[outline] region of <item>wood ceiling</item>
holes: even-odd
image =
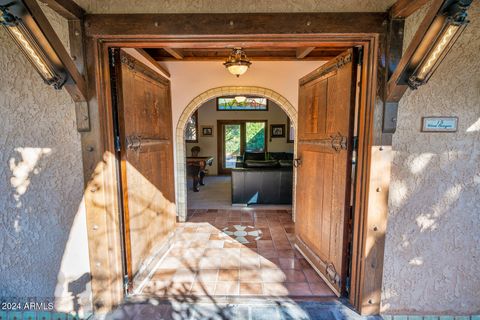
[[[261,61],[312,60],[327,61],[335,57],[348,48],[336,47],[256,47],[254,48],[243,48],[249,59],[253,61]],[[231,52],[232,48],[146,48],[145,50],[155,61],[225,61]]]

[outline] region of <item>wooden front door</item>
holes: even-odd
[[[346,227],[348,213],[350,209],[350,193],[351,157],[353,142],[353,123],[355,104],[356,65],[353,62],[354,50],[348,50],[313,72],[300,79],[298,133],[298,158],[295,162],[297,168],[296,215],[296,246],[339,297],[344,292],[347,266],[345,256],[347,241]]]
[[[112,84],[116,125],[117,150],[120,164],[120,182],[123,216],[126,272],[130,282],[139,274],[145,272],[152,255],[164,247],[175,227],[176,219],[174,184],[174,169],[172,133],[172,113],[169,81],[121,50],[113,50]]]

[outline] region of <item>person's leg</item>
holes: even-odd
[[[199,175],[199,181],[200,185],[204,186],[205,185],[204,180],[204,178],[206,174],[204,170],[200,170]]]

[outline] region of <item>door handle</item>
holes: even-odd
[[[300,158],[295,158],[297,159],[294,159],[293,163],[294,167],[299,168],[297,167],[301,166],[302,162]]]

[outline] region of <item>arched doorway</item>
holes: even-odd
[[[274,102],[283,109],[290,119],[295,129],[295,136],[297,131],[297,124],[298,114],[296,109],[288,100],[278,93],[270,89],[261,87],[251,86],[226,86],[211,89],[204,92],[193,99],[186,107],[183,111],[177,124],[175,135],[176,140],[175,149],[176,168],[175,173],[175,181],[177,213],[179,221],[185,221],[187,216],[187,189],[186,164],[185,160],[186,152],[186,147],[184,137],[185,128],[188,120],[197,109],[204,103],[209,100],[220,96],[233,95],[252,95],[265,97]],[[295,212],[295,188],[293,188],[293,212]],[[295,138],[294,149],[294,154],[296,155],[297,144]],[[294,186],[296,176],[294,171]]]

